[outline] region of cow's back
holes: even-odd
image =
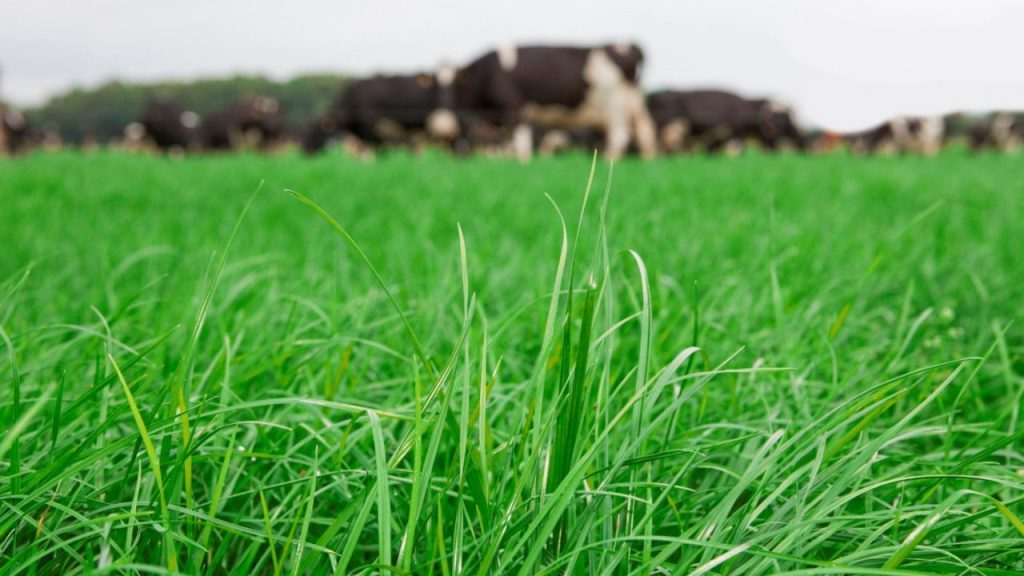
[[[584,71],[585,66],[592,49],[571,47],[557,47],[528,46],[517,48],[515,67],[509,72],[522,91],[525,102],[546,105],[557,105],[571,107],[579,105],[586,95],[587,87]]]
[[[363,80],[356,81],[344,92],[343,105],[352,114],[370,114],[385,117],[405,125],[418,125],[425,121],[426,117],[435,107],[435,92],[432,88],[433,78],[428,80],[417,76],[376,76]]]
[[[756,119],[756,105],[738,95],[718,90],[673,91],[668,90],[653,93],[648,96],[647,102],[651,115],[659,125],[678,119],[685,119],[694,129],[708,129],[720,126],[743,126]]]
[[[753,106],[749,101],[735,94],[723,91],[710,90],[686,92],[682,104],[683,113],[695,127],[712,127],[724,125],[740,126],[749,122]]]

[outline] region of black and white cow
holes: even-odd
[[[993,149],[1005,152],[1015,152],[1020,148],[1024,139],[1024,125],[1019,114],[1008,112],[997,112],[988,121],[971,126],[968,136],[968,143],[972,151],[979,151],[987,149]]]
[[[459,138],[460,130],[457,118],[453,112],[453,100],[452,85],[455,74],[454,68],[442,67],[438,72],[408,75],[377,76],[355,81],[342,89],[326,114],[311,126],[304,137],[303,146],[307,153],[320,151],[331,138],[349,135],[370,146],[408,145],[421,136],[451,145]]]
[[[138,132],[138,126],[141,126],[144,137],[149,140],[160,150],[166,152],[183,152],[198,145],[198,136],[197,129],[200,123],[200,116],[194,112],[186,110],[174,99],[166,96],[156,96],[148,99],[137,123],[126,128],[126,136],[138,136],[127,132]]]
[[[201,123],[199,130],[201,142],[204,149],[211,150],[254,149],[266,149],[281,139],[285,131],[285,115],[277,100],[268,96],[243,97],[232,105],[206,116]]]
[[[605,152],[610,159],[623,156],[632,140],[646,157],[656,155],[657,147],[653,123],[647,111],[639,80],[643,59],[643,52],[635,44],[616,44],[592,47],[526,46],[504,46],[485,54],[458,70],[455,79],[455,104],[460,123],[469,126],[480,124],[495,126],[507,133],[512,132],[512,147],[519,159],[529,158],[533,147],[533,126],[548,129],[594,128],[605,134]]]
[[[661,147],[669,152],[700,147],[710,152],[719,152],[742,144],[749,139],[755,140],[766,149],[775,150],[788,143],[802,150],[806,148],[806,140],[797,127],[790,109],[775,101],[764,99],[750,100],[728,92],[716,90],[702,90],[688,91],[667,90],[651,93],[647,98],[647,106],[657,128]]]
[[[894,154],[919,154],[929,156],[936,154],[940,151],[944,143],[945,123],[941,116],[899,116],[863,132],[848,134],[845,138],[854,153],[862,154],[869,153]]]

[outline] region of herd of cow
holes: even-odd
[[[666,90],[645,94],[640,85],[643,53],[637,45],[626,43],[591,47],[501,46],[460,67],[444,66],[433,72],[405,75],[374,76],[345,84],[326,113],[299,135],[288,132],[282,107],[268,96],[249,97],[204,118],[168,98],[151,97],[138,120],[124,129],[126,146],[152,146],[167,152],[199,150],[268,149],[288,140],[299,141],[306,152],[315,153],[337,138],[356,154],[383,147],[436,145],[460,154],[478,152],[512,155],[525,160],[535,153],[549,154],[572,149],[602,149],[609,159],[635,153],[650,158],[658,154],[700,150],[712,153],[731,153],[753,142],[765,149],[827,150],[844,144],[856,153],[912,153],[929,155],[938,152],[947,140],[945,117],[896,117],[864,132],[850,134],[822,133],[811,139],[797,127],[791,108],[770,99],[750,99],[719,90]],[[1024,127],[1018,114],[1005,112],[992,115],[972,126],[967,139],[972,149],[1014,150],[1024,141]],[[24,118],[12,110],[3,112],[0,149],[16,150],[25,128]]]

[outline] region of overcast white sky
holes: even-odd
[[[134,80],[176,78],[244,72],[283,77],[310,71],[366,72],[427,70],[442,61],[463,62],[495,44],[511,42],[583,44],[635,39],[648,53],[643,83],[649,88],[720,86],[754,96],[775,96],[796,105],[801,122],[836,129],[860,128],[896,113],[937,113],[957,109],[1024,108],[1024,3],[1007,0],[595,0],[580,1],[392,0],[339,1],[315,0],[180,0],[176,2],[135,0],[0,0],[0,64],[3,70],[0,93],[16,103],[29,106],[73,85],[92,85],[111,78]]]

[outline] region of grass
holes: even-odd
[[[0,574],[154,573],[231,574],[958,574],[1009,575],[1024,571],[1024,425],[1019,421],[1024,383],[1024,266],[1020,265],[1024,212],[1021,159],[949,152],[935,159],[769,156],[678,158],[597,166],[588,192],[589,157],[572,156],[530,163],[393,154],[368,163],[342,157],[201,157],[179,160],[106,153],[43,154],[0,162],[0,529]]]

